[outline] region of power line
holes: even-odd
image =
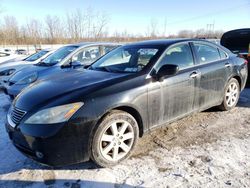
[[[248,5],[250,5],[250,2],[242,5],[241,5],[233,7],[226,9],[221,10],[214,12],[210,12],[210,13],[199,16],[198,16],[191,18],[186,19],[177,21],[175,22],[171,22],[167,24],[169,25],[173,25],[183,23],[192,21],[206,17],[216,15],[221,14],[225,12],[229,12],[227,11],[238,9],[244,7]]]

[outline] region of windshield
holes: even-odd
[[[67,47],[63,47],[57,50],[57,51],[50,55],[41,62],[40,65],[42,65],[51,66],[61,62],[63,60],[71,53],[79,47],[77,46],[65,46]]]
[[[151,47],[146,47],[136,46],[128,47],[124,46],[116,49],[112,51],[94,63],[89,69],[94,70],[106,71],[111,72],[130,73],[134,73],[139,72],[148,64],[152,61],[159,51],[159,48]]]
[[[25,59],[25,61],[27,61],[32,62],[37,60],[42,57],[50,51],[48,51],[42,50],[32,55]]]

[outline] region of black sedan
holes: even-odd
[[[158,40],[156,41],[148,41],[125,45],[114,50],[98,60],[86,70],[75,70],[74,72],[54,75],[42,81],[37,82],[23,91],[14,101],[7,116],[6,128],[10,138],[17,149],[27,156],[41,163],[53,166],[59,166],[82,162],[91,159],[99,165],[105,167],[115,165],[129,157],[139,137],[153,128],[160,126],[184,117],[190,114],[216,106],[223,110],[229,110],[235,107],[238,101],[240,93],[245,87],[247,75],[247,62],[243,59],[238,57],[225,48],[203,40]]]

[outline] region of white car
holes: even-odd
[[[42,50],[28,57],[21,61],[7,62],[1,63],[0,66],[0,89],[2,89],[4,85],[9,79],[13,74],[30,65],[39,63],[42,60],[54,52],[56,50],[46,49],[44,50]]]
[[[22,59],[26,57],[23,55],[13,54],[6,52],[0,52],[0,65],[3,63],[11,61],[17,61]]]

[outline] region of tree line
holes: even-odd
[[[55,15],[48,15],[42,20],[32,18],[27,20],[26,23],[20,24],[15,16],[5,16],[0,19],[0,45],[15,44],[15,45],[22,44],[62,44],[86,41],[99,41],[122,42],[128,42],[151,39],[170,38],[220,38],[224,31],[210,31],[202,29],[196,31],[186,30],[182,30],[174,35],[166,35],[166,24],[164,23],[163,32],[160,32],[159,26],[156,20],[151,20],[144,34],[132,34],[126,31],[122,32],[112,31],[112,28],[108,28],[110,20],[110,16],[104,13],[97,12],[90,8],[83,10],[78,9],[72,12],[68,12],[64,17],[59,17]]]

